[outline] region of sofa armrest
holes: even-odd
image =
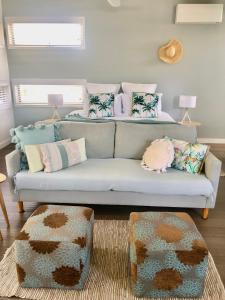
[[[215,156],[210,152],[209,153],[207,156],[205,163],[205,174],[206,176],[211,182],[214,190],[213,195],[213,199],[214,203],[213,203],[215,206],[215,203],[217,195],[218,188],[221,172],[222,162]]]
[[[6,164],[6,168],[9,181],[11,189],[12,188],[14,188],[14,177],[20,170],[20,157],[21,155],[19,150],[15,150],[5,156]]]

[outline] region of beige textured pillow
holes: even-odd
[[[166,168],[171,167],[171,165],[174,159],[174,147],[171,141],[163,139],[159,139],[152,142],[152,143],[146,150],[143,156],[142,165],[145,169],[152,171],[162,172],[166,172]]]

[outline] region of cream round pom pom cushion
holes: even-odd
[[[152,171],[165,172],[167,167],[171,167],[172,161],[173,163],[175,153],[174,152],[174,147],[171,141],[170,141],[166,139],[159,139],[154,141],[153,141],[149,147],[146,150],[143,156],[142,165],[144,168]]]

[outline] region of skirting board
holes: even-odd
[[[0,142],[0,149],[1,149],[7,146],[11,143],[11,139],[9,138]]]
[[[215,144],[225,144],[225,139],[221,138],[222,139],[218,138],[198,138],[198,142],[200,143]]]

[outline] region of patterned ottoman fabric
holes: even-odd
[[[44,287],[49,288],[72,289],[79,290],[83,288],[89,271],[93,232],[94,214],[93,210],[89,208],[52,205],[43,205],[38,208],[31,216],[17,237],[15,242],[16,254],[16,265],[19,283],[22,287],[33,288],[39,288]]]
[[[131,283],[133,294],[138,297],[166,298],[169,297],[188,298],[201,297],[204,290],[204,283],[208,265],[208,252],[207,247],[203,239],[190,216],[184,213],[159,213],[155,212],[135,213],[130,214],[129,229],[129,247],[130,265]]]

